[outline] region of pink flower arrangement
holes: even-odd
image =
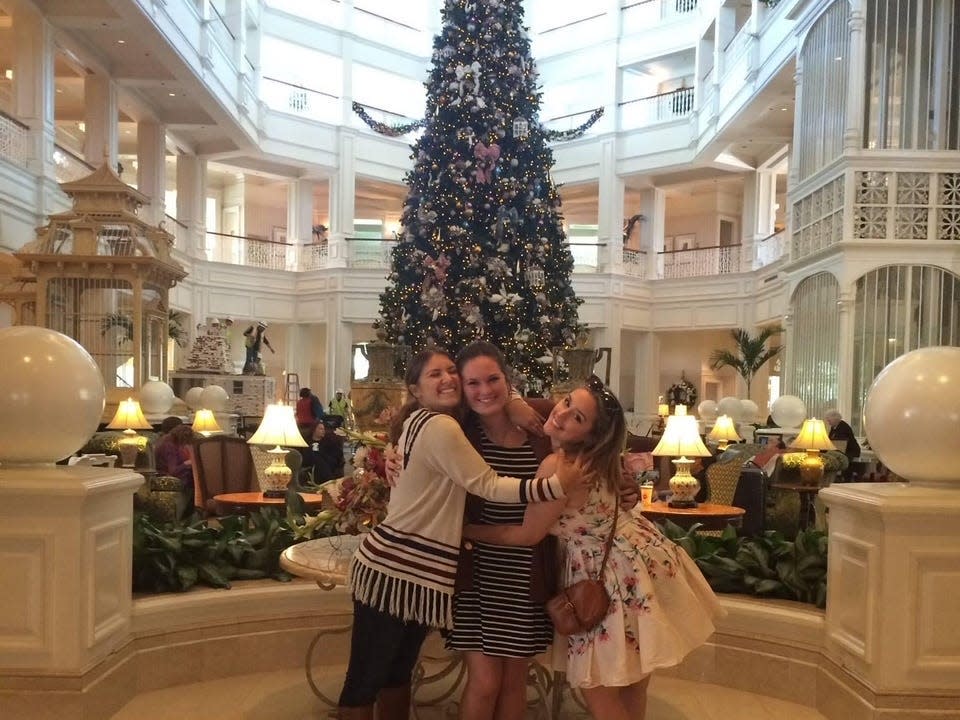
[[[352,462],[354,469],[352,474],[339,482],[339,491],[334,499],[334,505],[337,515],[334,519],[336,531],[346,534],[356,534],[368,531],[383,520],[386,515],[390,492],[385,473],[385,459],[384,450],[387,444],[387,436],[383,433],[360,432],[342,429],[337,431],[358,444]]]

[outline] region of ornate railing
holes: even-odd
[[[260,79],[259,88],[260,97],[269,108],[282,112],[303,116],[313,119],[330,121],[339,119],[342,111],[340,98],[333,94],[276,78],[265,76]]]
[[[298,247],[298,261],[297,270],[304,271],[318,270],[327,267],[329,252],[329,246],[327,242],[302,245]]]
[[[74,181],[87,176],[95,170],[94,166],[68,149],[60,145],[54,145],[53,160],[56,168],[55,173],[57,182],[61,183]]]
[[[684,15],[696,10],[698,6],[698,0],[642,0],[638,2],[633,2],[623,5],[621,12],[622,24],[625,32],[629,32],[649,28],[663,21]]]
[[[695,89],[691,87],[685,87],[673,91],[626,101],[619,103],[621,129],[643,127],[662,122],[681,119],[690,115],[694,108]]]
[[[254,237],[233,235],[208,231],[206,235],[205,254],[208,261],[275,270],[295,270],[291,249],[293,245]]]
[[[624,248],[622,252],[623,266],[623,272],[627,275],[642,278],[646,276],[647,255],[645,251]]]
[[[674,251],[659,252],[660,266],[660,278],[669,279],[696,277],[706,277],[740,272],[740,262],[741,244],[726,246],[715,246]]]
[[[27,150],[29,146],[29,127],[9,115],[0,111],[0,156],[12,163],[21,167],[27,167]]]
[[[755,241],[754,252],[753,269],[758,269],[774,263],[786,254],[787,248],[787,236],[785,230]]]

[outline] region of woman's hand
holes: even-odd
[[[383,451],[385,462],[385,475],[388,486],[395,487],[402,468],[402,458],[400,452],[392,445],[387,445]]]
[[[517,396],[510,400],[506,406],[506,412],[511,422],[517,426],[536,436],[540,437],[544,435],[543,426],[545,419],[524,401],[522,397]]]
[[[639,486],[634,475],[624,468],[621,468],[621,476],[619,488],[620,508],[625,511],[630,511],[636,506],[639,501]]]
[[[566,496],[569,496],[580,491],[589,489],[595,482],[595,473],[587,471],[585,463],[579,456],[569,457],[561,450],[557,450],[554,454],[557,463],[555,471]]]

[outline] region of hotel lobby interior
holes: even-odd
[[[378,322],[417,159],[409,150],[421,133],[442,8],[498,4],[482,0],[0,0],[0,364],[8,369],[0,400],[0,718],[106,720],[327,717],[349,657],[350,594],[341,576],[235,579],[227,590],[202,577],[183,592],[148,592],[132,584],[144,525],[130,500],[161,486],[141,458],[115,467],[51,464],[113,432],[152,434],[161,418],[212,406],[229,436],[266,430],[264,407],[309,387],[325,406],[343,388],[366,419],[384,410],[374,364]],[[960,6],[950,0],[521,0],[540,91],[538,129],[548,140],[579,317],[592,366],[622,401],[631,434],[650,451],[681,387],[705,435],[721,408],[739,408],[739,435],[760,446],[765,417],[798,398],[803,410],[790,426],[838,410],[864,448],[854,481],[824,485],[809,506],[810,537],[823,537],[825,602],[719,591],[725,614],[707,643],[652,679],[646,720],[950,720],[960,716],[960,402]],[[455,717],[462,670],[435,633],[426,642],[422,672],[440,676],[415,692],[415,718]],[[529,689],[530,718],[588,718],[542,657]],[[717,351],[738,352],[730,331],[770,332],[776,356],[748,377],[710,360]],[[255,449],[245,470],[256,482],[275,457]],[[147,418],[119,421],[127,397],[140,401]],[[352,545],[327,541],[338,573]]]

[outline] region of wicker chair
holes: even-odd
[[[733,505],[733,500],[739,482],[742,464],[739,458],[723,462],[712,463],[706,470],[706,480],[709,502],[725,505]],[[701,531],[702,534],[720,536],[720,531]]]

